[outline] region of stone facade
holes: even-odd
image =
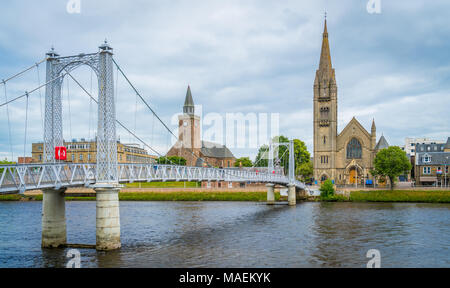
[[[369,172],[373,167],[373,160],[377,150],[389,147],[386,140],[382,135],[377,145],[376,128],[374,120],[373,122],[370,134],[354,117],[338,135],[337,126],[338,103],[337,100],[338,91],[336,82],[335,71],[332,66],[329,42],[328,39],[327,24],[325,19],[325,24],[319,68],[316,72],[314,87],[314,178],[318,184],[328,179],[330,179],[339,185],[350,184],[363,184],[367,180],[374,180]]]

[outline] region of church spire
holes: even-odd
[[[327,23],[326,17],[325,16],[324,27],[323,37],[321,55],[320,59],[319,70],[325,72],[331,72],[332,68],[330,50],[328,38]]]
[[[194,103],[190,87],[190,85],[188,85],[185,101],[183,109],[183,113],[185,114],[194,115],[195,109]]]

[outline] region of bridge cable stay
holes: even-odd
[[[42,98],[41,89],[39,89],[39,97],[40,109],[41,121],[42,127],[42,131],[44,131],[44,121],[42,105]],[[38,81],[38,86],[40,86],[40,75],[39,66],[40,65],[36,64],[37,77]]]
[[[54,78],[39,86],[27,92],[29,94],[31,94],[40,89],[57,80],[68,74],[66,73],[64,74],[62,74],[57,77]],[[0,108],[1,107],[5,106],[22,98],[27,96],[27,94],[25,93],[21,95],[14,98],[10,100],[5,101],[5,102],[0,104]]]
[[[150,106],[145,100],[128,78],[120,67],[114,59],[113,58],[113,62],[121,73],[125,79],[131,87],[143,102],[153,114],[172,136],[177,140],[179,140],[178,138],[173,132],[162,120]],[[186,148],[193,156],[209,166],[210,167],[214,167],[211,165],[206,161],[202,158],[196,155],[195,154],[190,148]],[[170,159],[166,159],[168,160],[173,164],[177,164],[170,160]],[[181,145],[183,145],[182,141],[181,143],[180,141]]]
[[[113,62],[124,77],[131,87],[140,98],[143,102],[153,114],[162,124],[176,140],[180,140],[179,139],[173,132],[162,120],[150,106],[145,100],[128,78],[120,67],[114,59],[113,58]],[[197,156],[190,148],[186,148],[194,158],[196,158],[200,160],[208,166],[213,168],[213,166],[206,161],[201,157]],[[176,164],[171,161],[172,160],[165,158],[170,161],[172,164]],[[181,143],[180,141],[181,145],[183,145],[182,141]]]
[[[39,65],[47,61],[47,58],[44,59],[29,67],[25,69],[20,72],[19,72],[8,78],[7,78],[0,83],[5,84],[10,81],[20,76],[28,71],[29,71],[34,68],[34,67]]]
[[[116,123],[117,123],[124,129],[129,133],[131,134],[145,146],[161,157],[162,157],[162,154],[157,151],[152,147],[145,142],[139,137],[136,135],[128,128],[124,125],[118,120],[116,118]],[[77,81],[72,75],[72,74],[65,70],[66,72],[81,89],[97,104],[98,104],[98,102],[92,95],[92,94],[87,91],[82,84]]]
[[[165,157],[157,151],[134,133],[128,128],[118,120],[116,118],[116,123],[117,123],[124,129],[129,133],[131,134],[145,146],[161,157]],[[142,97],[136,89],[132,86],[136,93],[144,102],[150,110],[151,110],[153,114],[176,139],[178,140],[178,136],[177,138],[173,133],[161,119],[148,104]],[[67,73],[72,79],[92,100],[98,104],[97,100],[94,99],[91,93],[88,92],[80,82],[76,80],[76,79],[69,71],[65,70]],[[196,155],[190,150],[193,156],[199,159],[200,159],[209,165],[209,167],[214,167],[208,163],[201,158]],[[123,73],[119,66],[118,69],[122,74],[130,85],[132,85]],[[168,161],[173,165],[177,165],[177,163],[175,163],[166,157],[165,156],[166,160]],[[224,169],[225,173],[226,174],[234,176],[225,170]],[[170,137],[169,140],[170,142]]]
[[[75,138],[73,138],[72,129],[72,123],[71,118],[72,120],[71,107],[70,89],[70,85],[69,80],[71,80],[67,78],[66,80],[67,90],[68,109],[69,111],[69,128],[70,138],[71,140]]]
[[[38,72],[38,84],[40,87],[39,66],[39,65],[46,61],[47,59],[48,58],[44,58],[44,59],[25,69],[7,78],[2,80],[1,82],[4,86],[5,103],[3,103],[0,107],[5,106],[6,106],[6,111],[8,123],[8,129],[9,143],[11,155],[11,160],[14,161],[14,153],[12,143],[12,141],[11,124],[9,112],[9,103],[13,102],[19,99],[14,99],[11,101],[8,100],[7,91],[7,82],[8,82],[22,75],[36,67],[36,68]],[[25,96],[28,98],[28,97],[26,92],[21,98]],[[41,107],[41,120],[42,118],[42,105]],[[28,99],[27,102],[28,104]]]
[[[14,154],[12,144],[11,127],[9,112],[9,105],[6,105],[6,111],[8,123],[8,125],[9,141],[11,156],[11,161],[14,161]],[[6,83],[3,79],[4,89],[5,101],[8,102],[7,92]]]
[[[24,141],[24,147],[23,162],[24,166],[26,164],[25,157],[26,157],[26,153],[27,137],[28,119],[28,113],[29,99],[29,95],[27,91],[26,94],[26,107],[25,124]]]
[[[91,128],[92,110],[92,100],[90,97],[89,106],[89,123],[88,136],[88,140],[90,144],[91,142]],[[92,95],[93,83],[93,71],[94,70],[90,69],[90,92]],[[92,145],[88,144],[88,157],[87,161],[90,161],[90,146]]]
[[[120,67],[114,59],[112,59],[113,62],[124,77],[125,79],[131,87],[140,98],[143,102],[153,114],[162,124],[169,132],[173,137],[180,142],[183,148],[183,143],[179,141],[179,139],[173,132],[162,120],[150,106],[145,100],[128,78]],[[195,158],[202,161],[202,163],[204,163],[209,167],[214,167],[207,161],[206,161],[201,157],[196,155],[191,148],[186,148],[190,153]],[[174,165],[177,164],[172,161],[166,157],[164,158],[169,161]],[[225,168],[224,170],[225,174],[230,174]]]

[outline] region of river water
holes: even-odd
[[[359,267],[364,268],[369,260],[366,256],[368,249],[379,249],[381,256],[381,267],[450,267],[450,204],[387,204],[353,203],[300,203],[295,208],[283,205],[267,206],[261,203],[235,202],[120,202],[122,249],[111,252],[99,252],[89,249],[79,249],[81,256],[81,267]],[[41,202],[0,202],[0,267],[65,267],[68,260],[66,256],[68,249],[41,249]],[[66,202],[68,243],[95,244],[95,202]]]

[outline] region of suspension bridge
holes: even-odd
[[[97,203],[96,226],[96,249],[101,250],[111,250],[120,248],[120,221],[118,193],[122,183],[165,181],[214,181],[260,183],[267,183],[267,204],[274,204],[274,185],[288,186],[288,201],[291,206],[296,204],[296,191],[306,190],[305,184],[295,179],[294,142],[276,144],[270,143],[268,155],[268,169],[264,171],[207,167],[186,167],[171,163],[164,165],[150,163],[120,164],[117,158],[117,126],[124,130],[145,147],[158,156],[164,156],[154,144],[137,135],[136,128],[132,129],[116,118],[115,79],[117,84],[120,74],[136,96],[136,104],[139,98],[150,112],[154,120],[169,137],[177,138],[135,87],[113,57],[113,50],[106,40],[96,53],[62,56],[58,55],[54,49],[47,53],[45,59],[26,69],[2,81],[4,87],[5,101],[0,106],[6,108],[11,154],[13,154],[9,105],[25,98],[24,157],[26,153],[28,126],[29,101],[33,93],[41,93],[41,89],[45,89],[45,108],[42,116],[43,136],[43,156],[42,163],[0,165],[0,194],[23,193],[30,190],[43,190],[42,237],[42,247],[57,247],[66,244],[65,189],[72,187],[92,187],[96,192]],[[73,80],[90,99],[98,105],[97,115],[96,164],[72,163],[57,159],[56,152],[64,146],[63,129],[63,103],[62,99],[63,81],[66,76]],[[38,71],[38,86],[18,96],[8,99],[7,86],[9,82],[42,65],[46,63],[46,80],[41,85]],[[274,147],[278,145],[285,145],[289,152],[289,167],[287,176],[274,170]],[[82,66],[88,66],[91,71],[91,88],[87,89],[72,75],[73,71]],[[98,81],[98,98],[92,96],[92,73],[96,74]],[[151,134],[162,134],[153,130]],[[116,67],[116,77],[113,76]]]

